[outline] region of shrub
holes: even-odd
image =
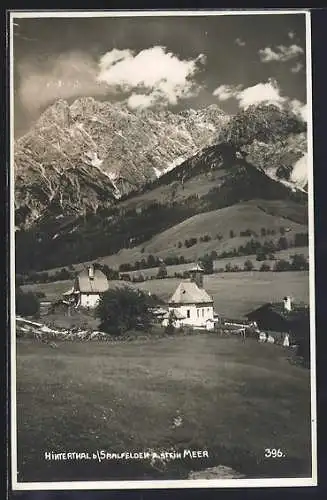
[[[166,327],[165,328],[165,333],[169,334],[170,335],[174,334],[175,332],[174,320],[174,316],[173,311],[170,311],[168,319],[168,323]]]
[[[245,260],[244,266],[244,270],[247,271],[252,271],[254,267],[254,266],[251,260],[247,260],[246,262]]]
[[[40,303],[39,299],[35,293],[31,292],[23,292],[19,287],[16,291],[16,313],[23,316],[37,316],[40,311]]]
[[[260,268],[259,271],[264,272],[270,271],[270,265],[267,263],[263,263]]]
[[[307,259],[305,258],[303,254],[295,254],[291,256],[291,268],[294,270],[307,270],[309,266],[308,265]]]
[[[206,254],[201,258],[200,257],[200,262],[204,270],[205,274],[212,274],[213,272],[213,260],[210,255]]]
[[[282,259],[277,261],[276,260],[273,270],[277,272],[288,271],[291,269],[291,264],[287,261]]]
[[[105,332],[112,335],[120,335],[131,330],[141,330],[150,329],[151,324],[154,319],[151,307],[153,307],[155,300],[148,295],[138,290],[136,291],[128,287],[110,289],[105,292],[101,298],[99,303],[95,311],[95,315],[100,319],[100,329]]]
[[[165,264],[161,264],[158,270],[157,277],[159,279],[163,279],[167,277],[168,275],[167,269]]]

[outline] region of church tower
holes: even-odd
[[[204,270],[200,264],[198,263],[188,272],[190,273],[191,281],[192,282],[196,283],[196,284],[199,288],[203,288],[203,282]]]

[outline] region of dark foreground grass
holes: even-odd
[[[310,402],[309,371],[289,363],[286,351],[279,346],[260,344],[250,339],[244,343],[236,338],[220,338],[203,334],[196,336],[115,344],[87,343],[60,343],[57,349],[30,341],[19,341],[17,347],[17,381],[18,481],[99,480],[128,479],[186,479],[190,471],[221,465],[229,466],[249,477],[311,477],[310,426]],[[168,450],[208,450],[209,458],[199,459],[176,459],[165,464],[133,460],[87,461],[48,461],[43,457],[45,452],[87,451],[91,454],[97,450],[118,451]],[[279,448],[286,455],[282,458],[264,459],[265,448]],[[178,414],[181,418],[181,425],[175,426],[172,421]]]

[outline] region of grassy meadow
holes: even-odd
[[[147,341],[136,340],[127,343],[61,342],[56,350],[45,344],[21,339],[17,344],[17,417],[18,439],[18,481],[33,481],[139,479],[185,479],[190,472],[220,465],[228,466],[248,477],[287,477],[310,476],[310,371],[290,363],[288,359],[289,352],[278,346],[259,343],[249,338],[244,344],[239,338],[222,338],[204,333],[199,335],[167,338]],[[99,462],[95,460],[65,462],[44,460],[44,452],[95,451],[143,451],[150,449],[155,451],[192,449],[208,451],[208,458],[199,460],[186,458],[151,465],[150,461],[114,460]],[[264,458],[266,448],[282,449],[283,458]],[[181,420],[178,426],[174,424],[177,414]]]
[[[296,271],[275,273],[271,272],[252,272],[221,273],[205,276],[204,285],[209,294],[213,296],[215,309],[217,313],[224,316],[241,317],[248,312],[266,302],[279,301],[286,295],[294,296],[295,302],[309,303],[309,271]],[[110,286],[114,287],[126,284],[148,291],[165,301],[171,296],[181,280],[177,278],[155,279],[136,284],[120,281],[110,281]],[[60,298],[63,292],[71,287],[71,281],[59,281],[57,282],[28,285],[22,286],[23,290],[43,292],[49,300],[54,300]]]

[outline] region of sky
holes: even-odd
[[[176,112],[191,107],[195,109],[216,103],[226,113],[234,113],[253,104],[272,103],[282,108],[289,107],[306,121],[306,42],[304,14],[275,14],[207,16],[180,16],[166,17],[159,14],[147,17],[101,17],[78,18],[74,17],[32,18],[21,18],[13,12],[13,49],[14,125],[16,137],[26,133],[45,108],[60,98],[71,102],[82,96],[91,96],[97,99],[124,103],[132,110],[165,107]]]

